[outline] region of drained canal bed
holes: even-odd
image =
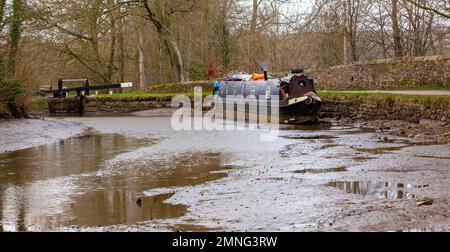
[[[448,231],[450,222],[450,182],[449,178],[450,160],[450,146],[411,146],[407,139],[397,138],[387,139],[370,129],[334,126],[329,124],[281,128],[279,140],[272,142],[261,142],[261,131],[196,131],[180,132],[172,130],[170,117],[120,117],[116,118],[69,118],[65,120],[84,125],[88,130],[86,135],[40,147],[0,154],[0,231],[221,231],[366,231],[431,230]],[[432,199],[434,204],[418,207],[416,202],[426,198]]]

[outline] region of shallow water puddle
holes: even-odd
[[[358,157],[353,157],[352,160],[361,162],[373,160],[374,160],[378,159],[374,157],[366,157],[360,156]]]
[[[192,224],[177,224],[173,226],[173,229],[178,232],[218,232],[222,230],[221,228],[210,228],[205,226]]]
[[[315,169],[308,169],[298,170],[293,173],[300,174],[315,174],[332,173],[344,172],[348,171],[347,168],[348,167],[343,166],[341,167],[331,168],[327,168],[319,169],[321,168]]]
[[[411,191],[414,189],[428,187],[428,185],[422,186],[418,186],[410,184],[396,183],[383,182],[369,181],[332,181],[327,184],[327,186],[336,188],[341,190],[348,194],[352,194],[365,196],[372,195],[378,198],[383,199],[395,200],[397,199],[402,200],[406,200],[415,199],[416,197]]]
[[[118,224],[133,224],[144,221],[158,219],[165,219],[181,217],[186,213],[187,207],[183,205],[174,205],[163,202],[172,197],[174,193],[163,194],[150,197],[141,197],[138,202],[134,193],[128,193],[124,191],[107,192],[103,191],[94,191],[86,194],[76,201],[79,203],[74,204],[69,211],[71,218],[67,218],[61,219],[60,225],[65,226],[73,225],[78,226],[102,226]]]
[[[450,157],[433,156],[428,155],[416,155],[415,157],[423,158],[434,159],[449,160],[450,160]]]
[[[323,146],[319,148],[322,150],[323,150],[339,147],[343,146],[345,145],[335,144],[325,144],[327,145],[323,145]]]
[[[399,146],[397,147],[388,147],[370,148],[354,148],[356,151],[361,152],[367,153],[375,155],[388,154],[394,153],[395,152],[411,146]]]
[[[401,230],[395,231],[401,233],[403,232],[408,233],[436,233],[450,232],[450,229],[446,228],[410,228],[412,229]]]
[[[385,138],[378,141],[376,142],[381,143],[398,144],[411,145],[411,142],[410,141],[406,139],[402,139],[390,138],[385,137]]]
[[[82,137],[74,138],[44,146],[17,151],[8,153],[0,154],[0,158],[2,165],[0,172],[0,194],[3,187],[15,185],[24,185],[36,181],[77,174],[87,173],[97,171],[103,166],[105,161],[110,159],[119,154],[136,149],[140,147],[151,145],[152,141],[147,139],[140,139],[128,138],[117,134],[103,135],[90,133]]]
[[[144,191],[154,188],[177,187],[196,185],[226,177],[227,171],[234,167],[222,165],[220,153],[189,153],[174,155],[161,155],[151,161],[139,162],[122,161],[110,164],[107,162],[118,155],[151,145],[150,140],[139,140],[118,135],[91,135],[72,139],[45,146],[0,155],[3,166],[0,172],[0,231],[46,231],[64,227],[92,227],[135,223],[157,219],[177,218],[185,214],[187,207],[183,205],[174,205],[165,203],[174,193],[164,193],[146,197],[140,197]]]
[[[347,127],[349,128],[337,129],[333,129],[329,131],[332,132],[342,136],[347,136],[363,134],[369,134],[376,133],[377,131],[376,129],[370,128],[363,128]]]
[[[318,124],[292,124],[294,125],[284,124],[280,125],[280,129],[284,131],[328,131],[334,128],[334,129],[339,128],[337,129],[341,129],[341,127],[338,127],[334,126],[330,123],[320,123]]]
[[[287,136],[283,136],[283,138],[293,140],[325,140],[336,139],[339,137],[328,135],[291,135]]]

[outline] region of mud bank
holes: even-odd
[[[35,147],[52,143],[58,141],[81,135],[87,129],[79,123],[56,119],[25,119],[21,120],[17,119],[18,120],[0,120],[0,153],[9,152]]]
[[[45,146],[0,155],[0,230],[11,231],[236,231],[448,231],[450,222],[449,182],[450,148],[446,145],[415,145],[406,137],[394,137],[376,129],[368,129],[361,124],[345,126],[327,123],[309,126],[286,126],[281,129],[279,139],[274,142],[261,142],[262,129],[227,131],[173,131],[170,118],[144,115],[140,116],[91,118],[87,117],[65,118],[66,127],[72,124],[82,128],[91,128],[96,134],[64,141]],[[433,205],[418,207],[416,202],[424,198],[433,199]]]
[[[343,126],[354,126],[373,129],[381,135],[385,135],[379,138],[386,142],[392,141],[389,137],[403,137],[407,139],[408,143],[418,145],[450,144],[450,123],[440,121],[426,120],[422,120],[418,123],[411,123],[399,120],[375,120],[371,121],[355,120],[348,118],[344,118],[339,120],[329,119],[324,119],[323,122],[328,122]]]

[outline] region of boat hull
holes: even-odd
[[[223,109],[223,118],[229,120],[244,121],[248,122],[252,117],[252,121],[257,120],[260,124],[261,122],[268,123],[293,124],[317,123],[322,102],[317,100],[312,99],[310,102],[306,100],[289,105],[280,105],[277,120],[273,120],[273,116],[271,113],[267,114],[263,113],[251,113],[248,106],[245,107],[245,110],[240,110],[237,105],[232,106]],[[260,109],[255,109],[256,112]]]
[[[284,105],[280,104],[280,123],[285,124],[299,124],[304,123],[317,122],[318,120],[319,113],[321,109],[322,103],[320,100],[315,99],[311,97],[304,98],[307,100],[304,100],[290,104]]]

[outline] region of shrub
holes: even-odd
[[[0,116],[7,116],[22,117],[26,116],[26,98],[22,94],[22,87],[20,81],[10,80],[0,80]]]

